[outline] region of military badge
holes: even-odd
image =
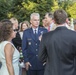
[[[28,45],[31,45],[31,42],[28,42]]]

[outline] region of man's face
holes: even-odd
[[[33,16],[33,17],[30,21],[32,25],[32,27],[37,28],[38,27],[40,22],[40,18],[37,16]]]
[[[16,30],[17,28],[18,30],[18,20],[11,18],[10,20],[13,24]]]
[[[13,24],[17,30],[18,28],[18,21],[17,21],[14,23]]]
[[[45,16],[45,20],[47,24],[51,24],[50,23],[52,20],[53,19],[49,17],[47,13]]]
[[[46,20],[44,18],[42,21],[43,27],[46,27],[47,25]]]

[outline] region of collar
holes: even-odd
[[[53,21],[50,25],[51,28],[54,24]]]
[[[56,25],[56,29],[58,27],[66,27],[66,23],[60,25]]]
[[[36,28],[32,28],[34,33],[35,33],[35,29],[37,34],[38,32],[38,27]]]

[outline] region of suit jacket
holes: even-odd
[[[40,44],[39,37],[42,33],[46,33],[47,31],[47,30],[41,27],[39,27],[38,30],[37,38],[35,38],[35,33],[34,35],[33,30],[34,29],[30,28],[24,31],[23,35],[22,46],[22,50],[24,59],[24,63],[29,62],[30,62],[32,66],[29,68],[32,70],[40,70],[44,68],[41,62],[39,61],[38,56],[39,46]]]
[[[39,59],[43,62],[45,62],[46,59],[46,61],[45,74],[43,75],[76,75],[76,58],[75,60],[76,52],[76,32],[73,31],[68,29],[65,27],[60,27],[56,28],[54,31],[50,31],[50,32],[43,35],[40,45],[39,55]]]

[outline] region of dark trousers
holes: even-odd
[[[27,73],[27,75],[44,75],[44,70],[29,70],[25,73]]]

